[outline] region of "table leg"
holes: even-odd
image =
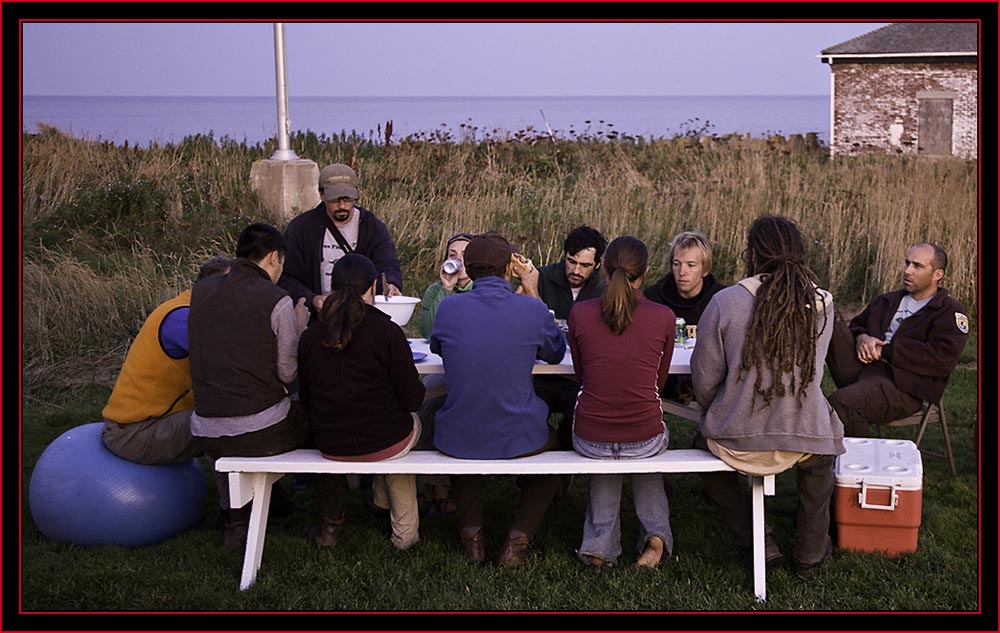
[[[752,492],[753,550],[754,592],[759,602],[763,602],[766,598],[766,576],[765,543],[764,498],[764,483],[763,478],[756,476],[750,476]]]

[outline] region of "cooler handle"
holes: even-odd
[[[867,483],[863,481],[861,491],[858,496],[859,505],[864,509],[872,509],[893,511],[898,503],[898,497],[895,486],[888,486],[891,492],[890,497],[890,501],[888,505],[870,504],[866,502],[867,492],[869,488]]]

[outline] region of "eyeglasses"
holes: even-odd
[[[471,241],[474,236],[470,234],[466,233],[457,233],[449,238],[447,241],[447,246],[449,246],[455,242],[463,240],[467,241]]]

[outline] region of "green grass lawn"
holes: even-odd
[[[958,369],[946,393],[945,402],[959,474],[952,478],[946,460],[924,455],[923,512],[917,552],[894,557],[840,550],[808,583],[796,579],[788,566],[767,573],[767,602],[756,603],[751,570],[738,560],[716,510],[707,499],[697,475],[670,475],[672,520],[677,556],[657,571],[633,571],[635,520],[627,493],[623,505],[623,554],[620,567],[594,574],[575,559],[587,497],[586,477],[574,477],[570,497],[553,504],[536,539],[537,558],[523,569],[505,570],[492,563],[480,569],[467,565],[458,550],[456,528],[449,519],[423,520],[420,543],[413,552],[397,553],[388,540],[388,521],[367,514],[362,490],[348,492],[345,501],[348,519],[340,544],[332,550],[318,550],[307,541],[307,530],[317,520],[311,490],[292,495],[300,510],[285,518],[271,518],[257,583],[244,593],[238,590],[243,554],[223,550],[217,522],[216,495],[209,479],[205,514],[196,527],[155,546],[128,549],[108,546],[88,547],[52,542],[38,532],[28,511],[27,492],[32,467],[47,444],[68,428],[97,420],[108,393],[107,387],[92,386],[61,395],[48,405],[26,401],[23,424],[21,605],[26,612],[104,611],[215,611],[510,612],[526,611],[643,612],[666,611],[896,612],[907,611],[976,612],[980,609],[977,454],[975,449],[976,369]],[[510,477],[494,477],[487,486],[487,557],[495,560],[506,529],[516,492]],[[767,516],[786,554],[790,553],[795,508],[794,473],[778,475],[776,496],[766,498]],[[695,423],[669,417],[672,447],[689,447]],[[944,449],[939,427],[929,428],[922,448]],[[913,437],[914,427],[889,430],[894,437]]]

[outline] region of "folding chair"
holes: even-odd
[[[944,410],[940,398],[937,402],[924,401],[921,408],[916,412],[903,418],[887,422],[884,426],[892,427],[920,425],[915,441],[916,446],[919,447],[925,431],[929,423],[933,421],[940,422],[944,437],[947,455],[953,477],[957,474]],[[924,451],[928,454],[943,457],[940,453]],[[881,425],[872,425],[876,427]]]

